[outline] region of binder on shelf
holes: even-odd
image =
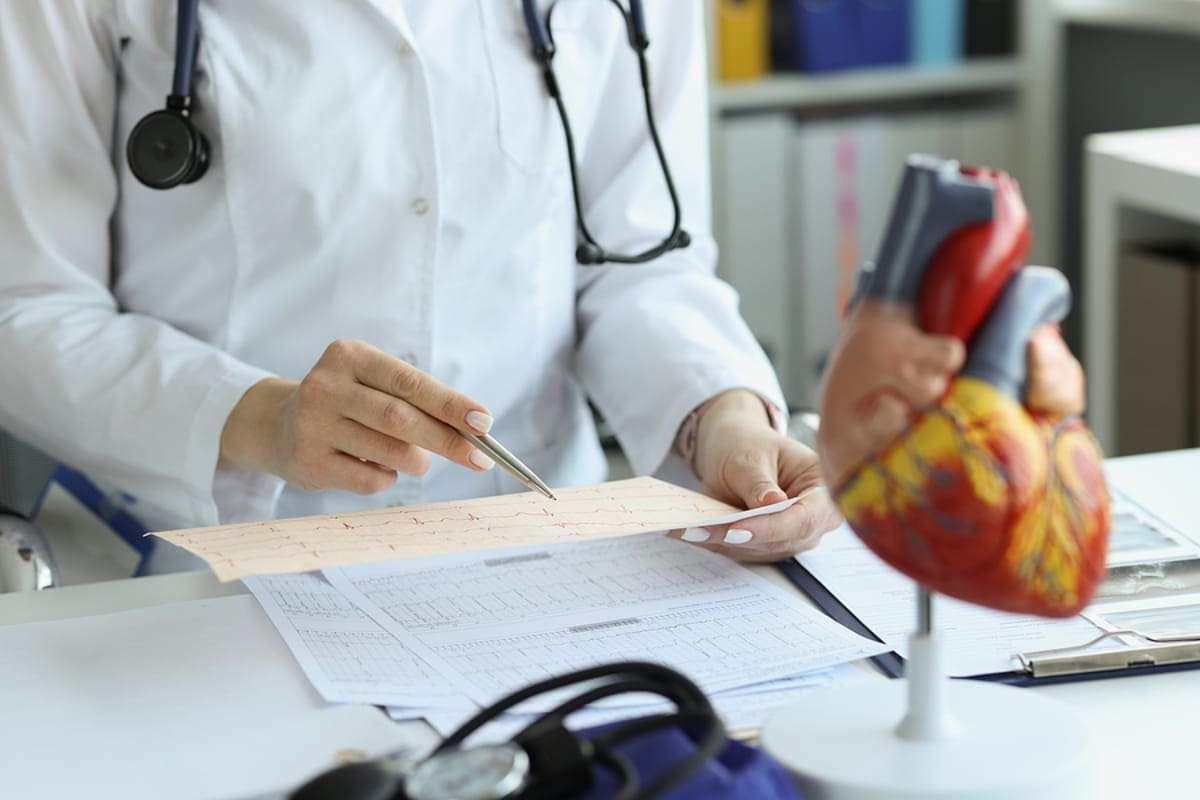
[[[779,70],[821,73],[849,68],[862,63],[862,39],[859,26],[857,0],[772,0],[770,21],[772,65]]]
[[[735,81],[752,79],[766,75],[769,67],[769,9],[768,0],[718,0],[716,10],[718,58],[718,78],[723,81]]]
[[[861,49],[860,64],[873,66],[908,63],[910,51],[910,34],[911,0],[857,0],[857,12]]]
[[[968,57],[1012,55],[1016,49],[1017,19],[1017,5],[1015,0],[966,0],[964,39],[964,50]]]
[[[944,152],[967,166],[987,166],[1014,174],[1018,165],[1015,160],[1017,132],[1014,115],[1009,107],[992,107],[970,108],[955,115],[955,124],[949,131],[950,139]]]
[[[789,279],[785,288],[792,341],[790,385],[784,388],[790,402],[801,408],[815,408],[817,401],[818,387],[827,356],[836,339],[840,323],[837,295],[839,255],[844,256],[848,237],[855,236],[856,211],[847,152],[853,148],[855,120],[818,120],[796,125],[787,160],[791,173],[791,223],[789,227]],[[837,163],[839,148],[842,153],[842,164]]]
[[[819,73],[864,66],[904,63],[909,60],[911,0],[773,0],[771,7],[772,63],[776,69]]]
[[[786,294],[781,288],[788,286],[791,251],[789,233],[793,220],[788,152],[795,125],[790,115],[783,112],[736,116],[725,121],[713,144],[720,154],[718,180],[723,190],[714,194],[717,201],[717,234],[720,247],[719,272],[738,292],[741,313],[772,362],[789,403],[801,404],[801,398],[793,393],[793,369],[795,341]]]
[[[963,54],[964,22],[964,0],[912,0],[910,30],[910,60],[915,64],[923,66],[943,66],[953,64],[961,60]]]

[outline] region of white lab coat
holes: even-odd
[[[488,494],[522,488],[499,469],[479,475],[438,458],[425,477],[401,476],[393,490],[367,499],[340,492],[305,494],[272,477],[218,470],[219,435],[229,412],[247,388],[268,374],[300,379],[335,338],[361,337],[488,405],[497,418],[494,434],[554,486],[601,480],[605,468],[585,398],[589,396],[613,427],[638,472],[653,472],[667,463],[675,431],[690,409],[721,390],[743,385],[782,405],[775,377],[736,310],[736,294],[712,276],[716,249],[709,233],[703,4],[689,0],[648,0],[647,9],[657,119],[683,202],[692,245],[644,266],[576,266],[574,214],[561,127],[530,56],[518,0],[204,0],[194,119],[211,141],[214,161],[201,181],[161,193],[137,184],[123,158],[127,134],[141,116],[162,106],[172,77],[175,3],[162,0],[25,0],[0,5],[0,424],[106,484],[136,496],[134,511],[158,526],[227,522]],[[636,66],[613,7],[603,0],[564,0],[555,13],[556,65],[576,134],[588,222],[603,245],[628,252],[656,243],[670,227],[670,207],[647,133]]]

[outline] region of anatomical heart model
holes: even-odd
[[[1052,269],[1023,266],[1030,236],[1028,217],[1015,182],[1005,174],[916,155],[910,158],[877,263],[865,266],[824,382],[818,443],[825,479],[850,526],[878,556],[931,590],[996,609],[1052,616],[1075,615],[1087,604],[1104,574],[1109,504],[1098,446],[1083,421],[1083,372],[1059,336],[1057,324],[1070,308],[1070,292],[1064,277]],[[918,359],[919,343],[932,334],[955,337],[966,346],[965,364],[957,374],[937,374]]]

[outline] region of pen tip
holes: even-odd
[[[555,496],[553,492],[549,492],[547,493],[550,499],[557,501],[557,497]]]

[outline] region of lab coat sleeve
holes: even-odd
[[[212,524],[218,521],[213,489],[221,431],[228,414],[247,388],[266,374],[147,315],[122,312],[109,289],[113,247],[109,224],[119,197],[113,159],[123,156],[123,143],[114,142],[118,42],[113,5],[89,0],[41,0],[0,5],[0,425],[59,459],[137,498],[132,510],[160,524]]]
[[[683,208],[683,225],[691,237],[690,247],[669,253],[647,264],[579,266],[577,286],[578,368],[586,390],[611,426],[636,472],[678,479],[683,473],[671,448],[679,426],[693,408],[722,391],[740,386],[752,390],[782,410],[786,406],[771,366],[739,313],[735,290],[715,277],[716,247],[710,232],[708,125],[702,2],[646,3],[652,96],[658,127]],[[636,61],[627,48],[620,47],[599,96],[599,112],[581,161],[582,191],[588,225],[602,246],[621,252],[635,252],[657,243],[672,227],[672,210],[645,120]]]

